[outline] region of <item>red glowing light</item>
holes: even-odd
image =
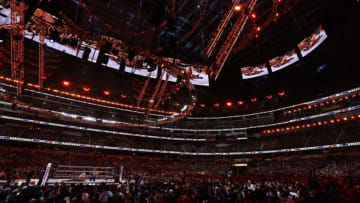
[[[202,108],[205,108],[205,104],[200,104],[201,109]]]
[[[110,91],[105,90],[103,93],[105,94],[103,95],[109,96],[110,95]]]
[[[283,1],[281,0],[277,0],[278,3],[281,3]]]
[[[244,104],[244,102],[243,101],[239,101],[236,103],[240,106]]]
[[[216,103],[215,102],[214,107],[216,107],[216,108],[220,106],[220,103]]]
[[[242,7],[241,5],[236,5],[234,8],[235,11],[240,11]]]
[[[66,80],[62,82],[63,86],[68,87],[71,85],[70,81],[66,81]]]
[[[120,94],[121,98],[127,98],[127,95],[125,95],[121,94],[121,96]]]
[[[271,100],[273,96],[271,95],[267,95],[266,98],[270,100],[270,98]]]
[[[257,98],[253,98],[252,97],[251,102],[256,102],[257,100]]]
[[[233,103],[231,101],[227,101],[229,102],[226,102],[226,106],[228,107],[232,107]]]
[[[349,118],[353,120],[355,119],[355,116],[353,115]]]
[[[251,19],[255,20],[257,16],[256,13],[253,13],[250,15]]]
[[[325,126],[328,122],[329,121],[323,121],[323,123]]]
[[[341,120],[342,119],[338,118],[337,117],[336,122],[340,122]]]
[[[85,86],[83,86],[83,91],[88,92],[90,91],[90,88]]]
[[[284,96],[286,94],[285,91],[282,91],[277,94],[280,96]]]

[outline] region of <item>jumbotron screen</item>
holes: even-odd
[[[249,79],[266,75],[268,74],[268,72],[266,64],[262,64],[252,67],[242,67],[241,70],[243,79]]]
[[[296,52],[295,49],[294,49],[284,54],[286,55],[276,57],[270,60],[269,61],[271,68],[272,72],[275,72],[282,69],[287,67],[299,61],[299,57],[298,57]]]
[[[204,66],[205,67],[200,67],[190,66],[192,75],[191,80],[192,84],[202,86],[209,86],[209,79],[207,71],[208,71],[208,68]]]
[[[298,46],[300,50],[303,57],[304,57],[310,53],[320,45],[327,37],[327,35],[325,31],[321,25],[315,30],[315,31],[312,35],[306,38],[298,44]]]

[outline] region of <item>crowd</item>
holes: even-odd
[[[270,160],[258,158],[248,159],[248,168],[242,172],[232,166],[235,160],[229,159],[192,159],[176,157],[169,158],[159,157],[148,157],[119,155],[91,152],[86,153],[40,149],[5,147],[0,147],[0,179],[6,180],[6,184],[0,186],[0,202],[160,202],[297,202],[358,202],[360,198],[360,154],[356,152],[347,152],[328,155],[295,155],[287,157],[276,156]],[[107,185],[58,184],[42,187],[34,185],[30,180],[41,178],[48,162],[61,165],[73,165],[113,167],[117,169],[124,165],[123,183]],[[26,179],[27,181],[21,185],[16,184],[17,179]]]

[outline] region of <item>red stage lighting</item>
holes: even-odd
[[[338,118],[337,117],[336,122],[340,122],[341,120],[342,119]]]
[[[205,104],[200,104],[201,109],[202,108],[205,108]]]
[[[218,108],[220,105],[220,103],[215,103],[214,106],[216,108]]]
[[[254,20],[258,17],[257,16],[256,13],[252,13],[250,16],[251,19]]]
[[[257,28],[258,33],[260,30],[261,32],[261,27],[259,25]]]
[[[328,122],[329,121],[323,121],[323,123],[325,126]]]
[[[127,98],[127,95],[125,95],[121,94],[121,96],[120,94],[121,98]]]
[[[257,98],[251,98],[251,102],[256,102],[257,100]]]
[[[230,101],[227,101],[226,104],[227,107],[232,107],[233,105],[234,104]]]
[[[240,11],[242,9],[242,5],[236,5],[234,8],[235,11]]]
[[[285,91],[282,91],[277,94],[280,96],[284,96],[286,94]]]
[[[243,101],[239,101],[236,103],[240,106],[244,104],[244,102]]]
[[[109,96],[110,95],[110,91],[105,90],[103,93],[105,94],[103,95]]]
[[[85,86],[83,86],[83,91],[88,92],[90,91],[90,88]]]
[[[65,80],[63,81],[62,82],[63,86],[68,87],[71,85],[70,81]]]
[[[278,3],[281,3],[283,1],[281,0],[277,0]]]
[[[356,119],[355,118],[355,116],[353,115],[349,118],[352,120]]]
[[[271,95],[267,95],[266,98],[270,100],[271,99],[274,97]]]

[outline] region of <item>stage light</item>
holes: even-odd
[[[110,91],[106,90],[105,89],[103,93],[105,94],[103,95],[109,96],[110,95]]]
[[[304,124],[303,123],[302,128],[305,128],[307,126]]]
[[[298,111],[296,110],[295,108],[293,111],[294,113]]]
[[[254,20],[258,17],[257,16],[256,13],[252,13],[250,16],[251,19]]]
[[[355,118],[355,116],[353,115],[349,118],[352,120],[356,119]]]
[[[315,127],[315,126],[318,124],[314,123],[311,125]]]
[[[286,130],[283,128],[281,128],[281,131],[284,132]]]
[[[243,101],[239,101],[236,103],[240,106],[244,104],[244,102]]]
[[[309,124],[305,125],[309,128],[311,125]]]
[[[257,28],[258,33],[261,29],[261,27],[259,25]]]
[[[360,114],[359,113],[358,118],[360,118]]]
[[[257,98],[251,98],[251,102],[256,102],[257,100]]]
[[[266,130],[263,130],[263,134],[266,134]]]
[[[270,131],[273,133],[275,133],[275,130],[273,129]]]
[[[338,118],[337,117],[336,122],[340,122],[341,120],[342,119]]]
[[[226,104],[227,107],[232,107],[233,103],[231,101],[227,101]]]
[[[121,94],[120,97],[123,98],[127,98],[127,95],[125,95]]]
[[[329,121],[332,123],[336,122],[332,119],[332,120]]]
[[[349,119],[346,117],[344,117],[343,120],[346,121]]]
[[[302,108],[305,110],[308,108],[306,106]]]
[[[278,3],[281,3],[283,1],[281,0],[277,0]]]
[[[309,105],[308,108],[309,109],[311,109],[313,107]]]
[[[83,86],[83,91],[88,92],[90,91],[90,88],[85,86]]]
[[[276,132],[279,132],[280,130],[281,129],[276,129]]]
[[[277,94],[280,96],[284,96],[286,94],[285,91],[282,91]]]
[[[290,130],[290,128],[288,127],[286,127],[286,130]]]
[[[339,101],[343,101],[343,98],[339,98]]]
[[[235,11],[240,11],[242,7],[241,5],[236,5],[234,8]]]
[[[62,82],[63,86],[68,87],[71,85],[70,81],[65,80],[63,81]]]
[[[201,109],[202,108],[205,108],[205,104],[200,104]]]
[[[315,109],[317,107],[319,106],[316,104],[314,104]]]
[[[292,125],[291,130],[294,130],[296,128],[293,126]]]
[[[267,95],[266,98],[270,100],[271,99],[274,97],[271,95]]]
[[[353,94],[352,96],[353,98],[356,97],[356,94]]]
[[[218,108],[220,105],[220,103],[215,103],[214,106],[216,108]]]
[[[323,124],[320,122],[318,122],[318,125],[321,126]]]
[[[328,124],[328,121],[323,121],[324,126],[325,125]]]

